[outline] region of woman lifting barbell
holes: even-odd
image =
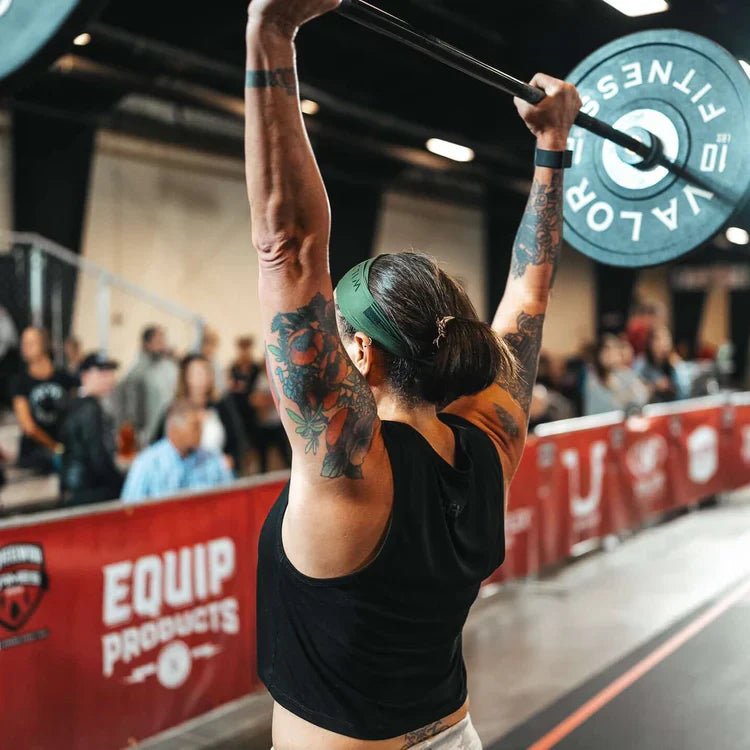
[[[517,100],[519,112],[538,140],[537,167],[528,206],[517,237],[507,289],[491,327],[480,321],[465,292],[429,258],[412,252],[381,256],[352,268],[333,293],[328,263],[329,206],[300,112],[293,40],[300,25],[339,6],[339,0],[252,0],[248,11],[246,158],[254,242],[259,254],[261,297],[270,370],[280,411],[294,451],[291,481],[268,516],[260,540],[258,576],[258,654],[260,675],[275,700],[273,733],[275,750],[433,747],[474,749],[482,746],[470,719],[461,633],[482,581],[502,563],[504,555],[504,497],[522,454],[546,308],[562,242],[562,170],[569,131],[582,102],[573,86],[540,74],[532,81],[548,95],[537,107]]]

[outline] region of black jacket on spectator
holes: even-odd
[[[66,505],[81,505],[119,498],[124,478],[114,461],[115,451],[114,422],[106,413],[97,399],[90,396],[78,397],[71,403],[61,429],[61,441],[66,448],[63,456],[61,481]]]

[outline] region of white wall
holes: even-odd
[[[666,309],[671,317],[671,301],[669,285],[668,269],[661,267],[645,268],[640,272],[636,286],[635,293],[635,297],[645,302],[658,302]]]
[[[698,338],[699,345],[706,343],[719,347],[729,339],[729,312],[730,296],[727,289],[714,286],[708,292],[706,300]]]
[[[579,351],[583,344],[591,341],[595,336],[596,292],[593,264],[589,259],[571,248],[566,248],[560,262],[550,304],[546,318],[543,343],[543,350],[551,354],[560,356]]]
[[[105,133],[98,137],[82,254],[87,258],[162,297],[182,305],[205,317],[209,325],[220,332],[222,342],[221,357],[227,362],[232,355],[234,338],[249,333],[261,338],[257,290],[257,259],[251,244],[249,218],[242,163]],[[118,292],[112,301],[111,351],[128,363],[136,354],[140,329],[151,322],[166,324],[172,344],[181,352],[193,344],[193,330],[174,318]],[[73,327],[87,349],[96,346],[95,285],[90,278],[83,278],[77,300]]]
[[[12,161],[10,119],[6,113],[0,112],[0,231],[10,231],[12,227]]]

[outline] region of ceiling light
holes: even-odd
[[[427,141],[426,147],[430,152],[458,162],[470,162],[474,160],[475,154],[472,149],[440,139],[434,138]]]
[[[607,3],[625,15],[633,17],[646,15],[663,12],[669,10],[669,3],[665,0],[603,0]]]
[[[301,108],[303,113],[310,116],[314,116],[318,113],[320,109],[320,105],[316,102],[312,100],[306,99],[301,99]]]
[[[91,41],[91,35],[88,33],[83,33],[75,37],[73,44],[77,46],[84,46],[88,45]]]
[[[750,244],[750,233],[744,229],[737,227],[729,227],[726,232],[726,238],[732,243],[738,245],[745,245]]]
[[[746,74],[750,77],[750,63],[744,60],[740,59],[739,62]]]

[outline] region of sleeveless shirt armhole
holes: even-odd
[[[458,415],[445,413],[443,412],[438,415],[441,420],[448,425],[452,424],[476,434],[480,435],[486,447],[493,457],[492,462],[500,476],[503,500],[504,504],[505,496],[505,488],[504,471],[498,450],[495,444],[487,433],[478,426],[464,417]]]
[[[278,526],[276,530],[276,546],[278,557],[284,569],[291,575],[303,584],[316,587],[336,586],[351,582],[375,566],[378,561],[384,553],[392,538],[393,520],[397,505],[397,492],[394,479],[394,494],[390,517],[382,539],[376,552],[370,561],[357,570],[345,575],[332,578],[317,578],[308,576],[297,569],[288,557],[284,549],[282,532],[284,519],[288,505],[288,498],[289,486],[286,490],[287,495],[283,510],[279,515]],[[392,459],[389,452],[390,465],[392,476],[393,472]]]

